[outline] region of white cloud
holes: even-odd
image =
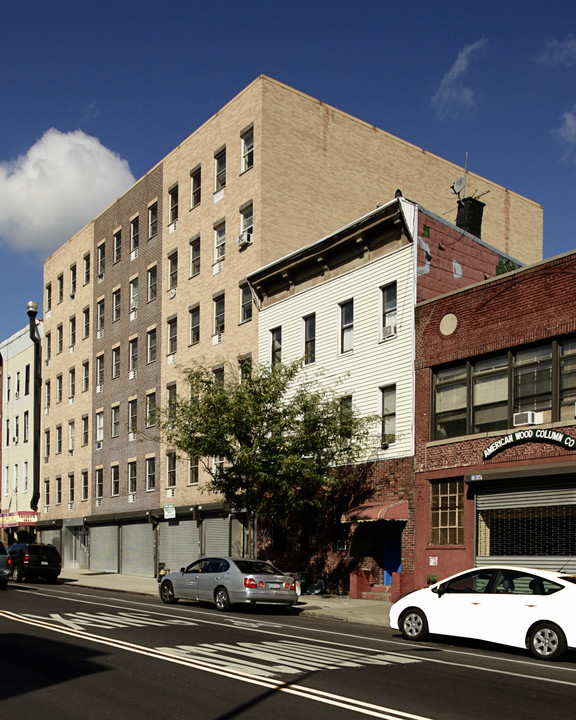
[[[553,131],[554,135],[562,142],[566,149],[565,155],[565,159],[572,159],[576,162],[576,103],[570,111],[563,114],[560,118],[561,122],[560,126]]]
[[[572,35],[568,35],[566,39],[562,41],[551,39],[546,41],[544,49],[541,54],[536,57],[536,61],[544,65],[556,67],[572,67],[576,66],[576,38]]]
[[[52,127],[25,154],[10,162],[0,162],[0,237],[12,248],[35,252],[42,256],[46,256],[68,239],[135,182],[127,162],[101,144],[99,140],[78,130],[64,134]]]
[[[440,119],[457,116],[463,111],[471,110],[476,104],[475,95],[472,89],[461,83],[462,77],[468,69],[473,55],[485,49],[488,43],[487,38],[483,38],[473,44],[467,45],[460,52],[455,62],[443,78],[438,89],[432,98],[431,104]]]

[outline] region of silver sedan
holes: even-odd
[[[297,602],[296,582],[292,576],[283,573],[269,563],[259,560],[224,557],[207,557],[198,560],[176,572],[169,573],[161,579],[159,589],[160,597],[164,603],[173,603],[181,599],[213,603],[219,611],[227,611],[233,604],[244,603],[253,604],[257,602],[283,604],[289,607]]]

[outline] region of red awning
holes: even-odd
[[[382,502],[377,502],[367,503],[351,509],[343,513],[341,517],[341,522],[345,523],[377,521],[380,520],[408,520],[408,503],[405,499],[404,501]]]

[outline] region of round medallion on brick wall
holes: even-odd
[[[457,327],[458,323],[457,317],[453,313],[448,313],[444,315],[440,322],[440,331],[445,337],[454,333]]]

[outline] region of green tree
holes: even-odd
[[[185,455],[197,457],[208,473],[207,490],[221,494],[234,510],[246,510],[252,534],[255,517],[285,517],[286,513],[324,504],[328,492],[347,480],[354,472],[354,463],[366,455],[371,419],[358,416],[349,398],[339,396],[335,390],[313,380],[299,381],[302,363],[253,367],[246,361],[237,368],[227,366],[224,372],[214,373],[213,369],[199,363],[183,372],[189,394],[188,398],[178,397],[166,411],[162,425],[167,443]]]

